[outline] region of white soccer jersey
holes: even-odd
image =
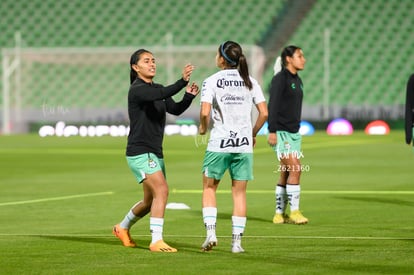
[[[251,78],[253,85],[253,89],[249,90],[244,84],[243,80],[236,69],[222,70],[210,76],[203,82],[201,92],[201,102],[207,102],[212,104],[211,118],[214,122],[207,148],[208,151],[216,152],[249,153],[253,152],[252,133],[252,122],[251,113],[253,105],[266,101],[265,100],[262,89],[255,79]]]

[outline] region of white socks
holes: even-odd
[[[244,252],[244,250],[241,246],[241,241],[245,228],[247,219],[246,217],[232,216],[232,252],[237,253]],[[217,208],[213,207],[204,207],[202,210],[203,215],[203,219],[205,226],[207,234],[207,240],[214,239],[216,242],[216,232],[217,212]]]
[[[163,230],[164,218],[160,218],[150,217],[150,230],[152,238],[152,239],[151,243],[155,243],[158,241],[163,239],[162,234],[163,234]]]
[[[286,191],[288,198],[290,206],[290,210],[291,212],[294,211],[299,210],[300,192],[300,185],[298,184],[287,184],[286,187]]]
[[[285,212],[287,205],[288,200],[286,190],[286,186],[277,185],[275,191],[276,202],[276,206],[275,213],[277,214],[281,214],[285,213]]]
[[[240,246],[241,242],[241,239],[243,235],[246,224],[247,218],[245,217],[232,216],[232,245],[235,246]]]
[[[143,201],[140,201],[136,203],[130,210],[121,222],[120,225],[121,228],[127,229],[129,230],[137,221],[141,219],[141,217],[135,216],[133,212],[132,211],[133,208],[136,208],[134,207],[142,202]]]
[[[216,228],[217,212],[217,208],[213,207],[205,207],[202,209],[203,217],[203,221],[207,232],[207,236],[216,236]]]

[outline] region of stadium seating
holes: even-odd
[[[412,34],[414,2],[409,0],[400,1],[396,0],[366,1],[351,0],[345,1],[336,1],[318,0],[291,39],[289,43],[298,44],[303,47],[308,62],[305,69],[301,74],[305,84],[305,102],[311,105],[322,103],[324,87],[324,55],[326,51],[324,47],[324,30],[330,28],[330,103],[337,105],[391,105],[404,103],[405,97],[405,87],[409,74],[414,71],[412,49]]]
[[[210,0],[183,0],[171,1],[157,0],[147,1],[125,0],[120,1],[108,0],[99,1],[89,0],[58,1],[52,0],[38,0],[24,1],[2,0],[0,4],[2,15],[1,26],[0,47],[14,47],[14,32],[21,31],[24,47],[98,47],[156,45],[168,45],[168,33],[174,45],[215,45],[224,40],[230,39],[245,44],[253,44],[258,41],[282,8],[286,0],[262,0],[256,1],[244,0],[232,1]],[[324,97],[324,54],[328,51],[324,47],[324,30],[328,28],[330,32],[330,65],[329,102],[338,105],[351,105],[402,104],[404,100],[405,86],[408,75],[414,71],[412,35],[414,0],[382,0],[374,1],[346,0],[318,0],[287,43],[300,45],[304,50],[308,63],[301,75],[305,83],[305,103],[311,105],[321,104]],[[65,98],[79,105],[96,107],[102,105],[109,107],[124,106],[125,102],[124,94],[112,92],[125,82],[125,78],[114,79],[107,85],[111,87],[98,98],[95,95],[103,91],[93,91],[85,94],[83,89],[94,89],[91,85],[76,83],[76,89],[69,90],[69,84],[51,89],[46,82],[39,83],[34,90],[28,92],[29,96],[25,98],[25,104],[40,106],[45,99]],[[264,75],[263,87],[266,91],[272,74],[272,68],[268,68]],[[85,77],[95,72],[90,68],[85,70],[72,72],[84,74],[86,83],[97,80]],[[46,65],[31,70],[40,70],[47,74]],[[126,70],[119,65],[114,70]],[[24,70],[25,73],[30,74],[30,70]]]
[[[259,2],[246,0],[225,2],[220,0],[183,0],[173,1],[155,0],[147,1],[125,0],[120,1],[106,0],[102,1],[88,0],[61,1],[47,0],[15,1],[5,0],[0,3],[2,11],[0,47],[14,47],[14,32],[21,31],[24,47],[150,47],[154,45],[167,45],[171,42],[175,45],[216,45],[225,40],[234,40],[244,44],[253,44],[263,34],[272,18],[282,6],[283,1],[264,0]],[[50,104],[63,104],[67,106],[88,107],[125,107],[125,92],[128,85],[128,67],[117,66],[118,73],[114,73],[111,80],[101,79],[97,71],[89,68],[74,69],[64,79],[65,84],[55,88],[50,82],[51,77],[47,64],[36,64],[36,80],[29,89],[24,87],[23,107],[32,106],[40,107],[46,100]],[[105,88],[93,86],[98,81],[107,81]],[[81,81],[70,80],[75,77]],[[25,70],[24,74],[31,72]]]

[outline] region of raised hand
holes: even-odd
[[[182,73],[182,77],[185,81],[189,81],[190,79],[190,77],[195,67],[194,66],[190,64],[186,64],[184,68]]]
[[[191,85],[187,85],[186,90],[186,92],[191,94],[195,96],[197,96],[197,95],[199,92],[200,91],[198,85],[193,82]]]

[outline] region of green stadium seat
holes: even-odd
[[[130,46],[135,47],[167,44],[166,33],[173,33],[173,45],[215,45],[226,39],[232,39],[244,44],[254,44],[264,34],[287,0],[239,1],[237,6],[218,0],[191,0],[171,1],[157,0],[147,1],[144,9],[134,0],[113,1],[109,0],[96,1],[92,0],[74,1],[35,0],[25,2],[23,9],[21,2],[13,0],[2,0],[2,7],[9,12],[3,14],[0,26],[2,33],[0,37],[0,47],[13,47],[15,31],[21,31],[25,47],[91,47]],[[323,98],[324,87],[323,82],[324,72],[323,61],[325,52],[323,32],[327,26],[331,31],[331,76],[330,83],[332,98],[335,104],[400,104],[404,102],[405,85],[407,72],[414,71],[412,58],[407,61],[407,53],[412,51],[411,39],[412,35],[414,1],[410,0],[347,1],[335,0],[317,0],[287,43],[303,46],[308,62],[301,76],[305,83],[305,104],[319,105]],[[69,100],[68,105],[80,104],[78,99],[85,97],[89,104],[96,106],[124,106],[123,96],[113,96],[113,90],[125,83],[124,67],[116,70],[121,71],[108,89],[93,87],[84,87],[76,83],[69,83],[79,88],[73,91],[67,86],[50,88],[46,79],[32,86],[28,97],[23,101],[26,106],[32,105],[39,106],[45,98],[52,100]],[[104,95],[102,101],[91,101],[88,95],[82,95],[81,89],[90,89],[92,95],[99,92]],[[263,87],[266,92],[274,69],[269,68],[263,77]],[[46,75],[48,71],[46,65],[35,65],[39,75]],[[97,72],[84,70],[72,72],[76,74],[93,74]],[[366,92],[373,93],[364,98],[354,94]],[[56,95],[56,89],[60,89],[65,96]],[[363,79],[357,75],[364,75]]]

